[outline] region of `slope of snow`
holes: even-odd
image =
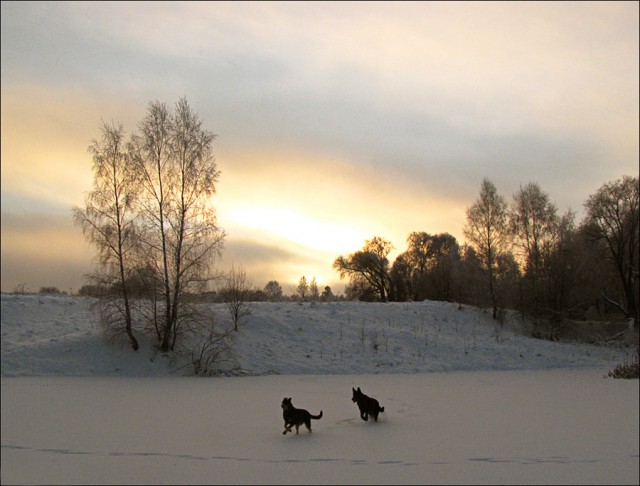
[[[618,348],[532,339],[521,334],[522,322],[514,316],[502,326],[496,326],[490,315],[478,309],[451,303],[426,301],[409,303],[373,303],[351,302],[317,303],[252,303],[252,312],[234,333],[233,362],[224,366],[246,374],[376,374],[471,370],[504,370],[595,367],[609,369],[622,361],[628,351]],[[103,337],[95,311],[91,307],[92,299],[60,295],[2,295],[2,376],[164,376],[193,374],[190,348],[180,357],[159,354],[148,338],[140,335],[141,349],[133,353],[126,342],[108,344]],[[225,305],[212,304],[207,306],[213,320],[220,326],[230,326]]]

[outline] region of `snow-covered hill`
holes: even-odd
[[[628,351],[619,347],[554,342],[526,337],[518,329],[523,326],[518,317],[513,317],[502,326],[497,327],[489,314],[479,309],[450,303],[425,301],[408,303],[373,303],[351,302],[314,303],[253,303],[251,313],[234,333],[233,360],[224,367],[240,374],[362,374],[407,373],[466,370],[506,370],[560,368],[594,368],[610,369],[623,361]],[[150,340],[143,339],[139,352],[133,352],[126,343],[109,343],[104,337],[89,298],[75,296],[30,294],[24,295],[2,294],[1,332],[2,376],[174,376],[194,374],[190,353],[161,355]],[[212,303],[207,308],[219,326],[230,326],[225,305]]]

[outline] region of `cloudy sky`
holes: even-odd
[[[508,201],[524,183],[537,182],[562,213],[571,208],[581,216],[583,202],[605,182],[638,173],[639,2],[441,2],[175,2],[1,2],[2,177],[1,182],[2,291],[12,291],[20,284],[35,292],[43,285],[76,291],[93,265],[93,252],[71,220],[71,206],[81,205],[92,184],[92,161],[87,149],[103,121],[121,122],[130,133],[144,116],[149,102],[159,100],[172,106],[183,96],[217,138],[213,149],[222,175],[213,202],[227,237],[221,268],[242,265],[257,287],[278,279],[287,294],[302,275],[338,290],[344,285],[331,267],[336,257],[361,249],[365,239],[380,235],[395,244],[394,255],[406,249],[406,238],[412,231],[449,232],[462,243],[465,211],[477,198],[483,177],[488,177]]]

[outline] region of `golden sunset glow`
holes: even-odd
[[[2,291],[12,291],[19,283],[36,292],[41,286],[78,289],[93,266],[92,252],[71,219],[71,206],[81,205],[92,186],[92,160],[87,148],[104,122],[121,123],[130,135],[144,116],[149,102],[159,100],[170,106],[185,96],[207,129],[216,134],[214,151],[221,176],[211,203],[227,236],[219,269],[241,264],[259,289],[272,279],[281,282],[286,294],[302,275],[339,292],[345,284],[331,266],[336,257],[360,250],[367,239],[378,236],[393,242],[392,258],[404,250],[410,232],[451,233],[462,244],[466,210],[477,197],[482,179],[488,176],[507,200],[530,180],[538,182],[562,212],[569,208],[579,213],[585,200],[603,183],[638,171],[638,4],[634,2],[203,2],[199,3],[85,2],[2,2]]]
[[[235,224],[245,227],[250,231],[257,231],[274,238],[290,242],[312,250],[337,254],[351,251],[361,245],[367,235],[346,226],[334,223],[319,221],[286,208],[250,207],[244,208],[240,207],[229,215]]]

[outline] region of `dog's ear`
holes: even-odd
[[[357,390],[359,392],[361,392],[361,390],[359,386]]]
[[[356,392],[355,388],[352,387],[352,392],[355,393]]]

